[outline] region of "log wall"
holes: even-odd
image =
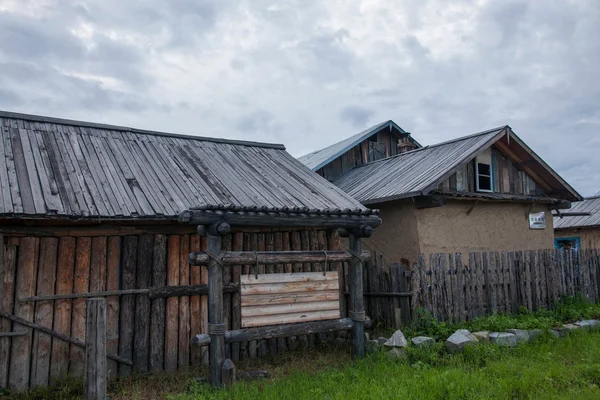
[[[193,234],[168,234],[155,233],[123,236],[80,236],[38,237],[0,235],[0,310],[85,342],[86,298],[22,302],[17,299],[34,296],[171,286],[208,284],[206,268],[189,266],[187,259],[189,252],[206,249],[206,239]],[[112,360],[107,361],[109,377],[124,376],[138,372],[184,369],[208,362],[206,348],[190,347],[190,336],[207,332],[208,303],[207,296],[185,296],[151,299],[146,293],[107,297],[107,351],[132,361],[131,366]],[[0,337],[0,386],[21,389],[50,383],[66,375],[83,376],[85,356],[83,349],[60,339],[0,318],[0,332],[25,331],[26,336]],[[232,234],[223,238],[223,250],[341,250],[339,237],[331,232],[312,230],[286,232],[271,230]],[[225,356],[235,361],[282,351],[298,342],[295,338],[227,344]],[[226,329],[242,328],[241,297],[239,292],[224,294]],[[322,271],[326,267],[321,264],[287,265],[259,265],[260,274]],[[253,266],[225,266],[224,283],[240,283],[241,276],[251,274]],[[329,263],[327,270],[337,271],[340,263]],[[304,338],[307,344],[316,342],[313,338]]]

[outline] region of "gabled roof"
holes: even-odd
[[[577,217],[569,216],[565,216],[562,218],[558,217],[554,217],[554,229],[564,229],[584,227],[593,227],[600,226],[600,196],[595,196],[586,198],[582,201],[573,203],[571,208],[569,210],[565,210],[566,213],[577,212],[589,212],[590,216],[581,216]]]
[[[385,128],[394,128],[403,133],[407,133],[395,123],[391,120],[389,120],[373,126],[359,133],[341,141],[324,148],[299,157],[298,160],[314,171],[318,170],[357,145]],[[420,147],[420,145],[415,141],[416,145]]]
[[[497,128],[434,145],[428,146],[354,168],[334,182],[340,188],[364,204],[372,204],[421,195],[425,195],[436,189],[438,185],[456,171],[459,166],[471,160],[481,152],[500,140],[510,134],[506,141],[510,149],[528,155],[529,159],[520,162],[535,162],[537,171],[540,175],[552,182],[556,190],[564,193],[561,198],[568,200],[578,200],[582,197],[559,176],[542,160],[514,134],[509,126],[502,126]]]
[[[244,207],[331,209],[365,209],[357,201],[292,157],[281,145],[179,135],[115,126],[4,112],[0,112],[0,217],[54,217],[103,219],[156,218],[176,219],[179,213],[193,207],[228,205]]]

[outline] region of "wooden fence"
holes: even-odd
[[[208,332],[208,304],[206,295],[179,295],[168,288],[207,284],[207,268],[189,266],[188,253],[206,249],[206,239],[194,234],[151,234],[120,236],[77,236],[69,232],[68,236],[44,237],[0,235],[0,312],[4,313],[0,318],[0,387],[12,387],[18,389],[47,384],[65,375],[83,376],[85,354],[81,344],[86,342],[86,298],[100,291],[129,290],[131,294],[107,296],[107,365],[110,377],[127,375],[134,371],[138,372],[183,369],[208,362],[207,349],[190,345],[190,338],[194,335]],[[223,250],[253,251],[298,250],[336,250],[341,248],[339,237],[330,231],[316,230],[289,231],[257,230],[251,232],[230,234],[223,238]],[[225,355],[235,361],[281,351],[298,344],[312,345],[328,336],[324,334],[292,338],[284,338],[228,344]],[[254,265],[224,267],[224,285],[231,290],[223,291],[226,329],[240,329],[242,324],[239,284],[241,275],[254,274]],[[308,272],[337,271],[341,263],[329,263],[259,265],[257,273]],[[34,296],[52,296],[59,294],[72,294],[77,297],[37,301],[21,301]],[[45,331],[17,323],[14,318],[43,327]],[[110,354],[131,361],[133,365],[116,361]]]
[[[427,257],[421,256],[418,263],[409,270],[399,264],[383,265],[381,258],[374,255],[373,262],[366,266],[364,280],[367,313],[372,319],[375,326],[395,327],[412,319],[416,307],[428,309],[436,319],[453,322],[469,320],[495,313],[517,313],[521,307],[531,310],[550,308],[563,296],[581,295],[593,303],[600,299],[600,250],[565,251],[561,250],[538,250],[530,251],[469,253],[466,258],[461,254],[432,254]],[[401,316],[396,315],[401,308]]]

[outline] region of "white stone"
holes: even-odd
[[[566,330],[571,332],[576,330],[581,329],[581,327],[577,325],[573,324],[566,324],[561,327]]]
[[[527,330],[517,329],[509,329],[505,331],[507,332],[515,335],[517,343],[525,343],[529,341],[530,339],[529,333]]]
[[[456,331],[456,333],[460,333],[466,336],[470,339],[474,341],[478,341],[477,337],[470,332],[469,330],[465,329],[460,329]]]
[[[595,330],[600,328],[600,321],[594,320],[582,320],[574,323],[574,325],[576,325],[582,328],[589,330]]]
[[[400,348],[407,347],[408,343],[402,331],[401,330],[397,330],[392,336],[391,338],[384,343],[385,346],[390,347],[396,347]]]
[[[473,335],[469,331],[469,336],[465,335],[464,330],[460,330],[464,332],[457,331],[449,337],[446,341],[446,348],[451,352],[457,352],[463,350],[466,346],[478,343],[478,339]]]
[[[478,332],[474,332],[473,335],[474,336],[481,342],[488,342],[489,340],[489,332],[487,331],[480,331]]]
[[[491,343],[499,346],[512,347],[516,346],[517,340],[516,335],[511,333],[503,332],[492,332],[489,336]]]
[[[417,347],[429,347],[435,343],[435,340],[430,337],[420,336],[411,339],[412,344],[416,346]]]
[[[388,339],[384,337],[380,337],[377,339],[378,343],[378,344],[382,345],[386,343]]]
[[[534,329],[528,331],[529,335],[529,340],[531,341],[538,337],[542,336],[543,335],[543,331],[540,329]]]

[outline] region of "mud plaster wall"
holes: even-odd
[[[374,230],[372,237],[368,239],[363,239],[363,248],[367,250],[372,250],[383,256],[383,260],[387,265],[391,262],[401,262],[403,258],[408,261],[410,266],[417,261],[420,251],[417,227],[417,221],[413,205],[412,200],[404,200],[385,203],[376,206],[380,211],[380,216],[382,220],[382,224]]]
[[[600,249],[600,227],[591,227],[589,228],[579,228],[564,230],[555,230],[555,238],[568,237],[580,237],[580,244],[582,249]]]
[[[536,249],[548,249],[553,248],[554,233],[553,228],[553,221],[551,213],[545,205],[535,205],[530,212],[537,212],[546,211],[546,228],[542,230],[530,230],[527,216],[532,204],[508,203],[489,203],[483,202],[476,204],[468,216],[467,212],[474,203],[470,201],[453,201],[442,207],[416,210],[415,214],[417,219],[420,249],[424,254],[437,253],[461,252],[467,256],[469,252],[490,251],[506,251]]]

